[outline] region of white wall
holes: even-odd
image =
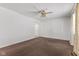
[[[40,20],[40,21],[39,25],[40,23],[39,27],[39,31],[37,32],[39,32],[39,36],[47,37],[52,38],[54,38],[66,40],[70,40],[71,38],[71,19],[70,21],[71,17],[62,17],[60,18],[55,19],[51,19],[44,21]]]
[[[26,16],[21,15],[13,11],[0,7],[0,47],[8,46],[9,45],[23,41],[33,38],[37,37],[35,35],[35,23],[39,22],[38,21],[34,19],[30,18]]]

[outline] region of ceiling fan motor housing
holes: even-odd
[[[40,13],[42,17],[44,17],[48,14],[47,13],[45,10],[42,10],[38,12]]]

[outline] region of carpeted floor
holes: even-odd
[[[2,48],[1,50],[0,48],[0,55],[6,55],[11,56],[9,55],[16,56],[71,56],[71,53],[73,48],[69,43],[68,41],[55,39],[47,38],[43,37],[39,37],[28,41],[22,42],[17,44]]]

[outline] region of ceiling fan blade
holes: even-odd
[[[47,14],[50,14],[54,12],[52,12],[47,12]]]
[[[25,13],[28,15],[34,17],[39,14],[35,11],[29,11]]]
[[[36,11],[28,11],[28,13],[29,13],[32,14],[30,13],[38,14],[40,12]]]

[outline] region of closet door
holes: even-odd
[[[79,4],[77,4],[76,8],[77,6],[76,11],[76,17],[75,22],[76,20],[75,27],[75,33],[74,46],[74,51],[78,56],[79,54]]]

